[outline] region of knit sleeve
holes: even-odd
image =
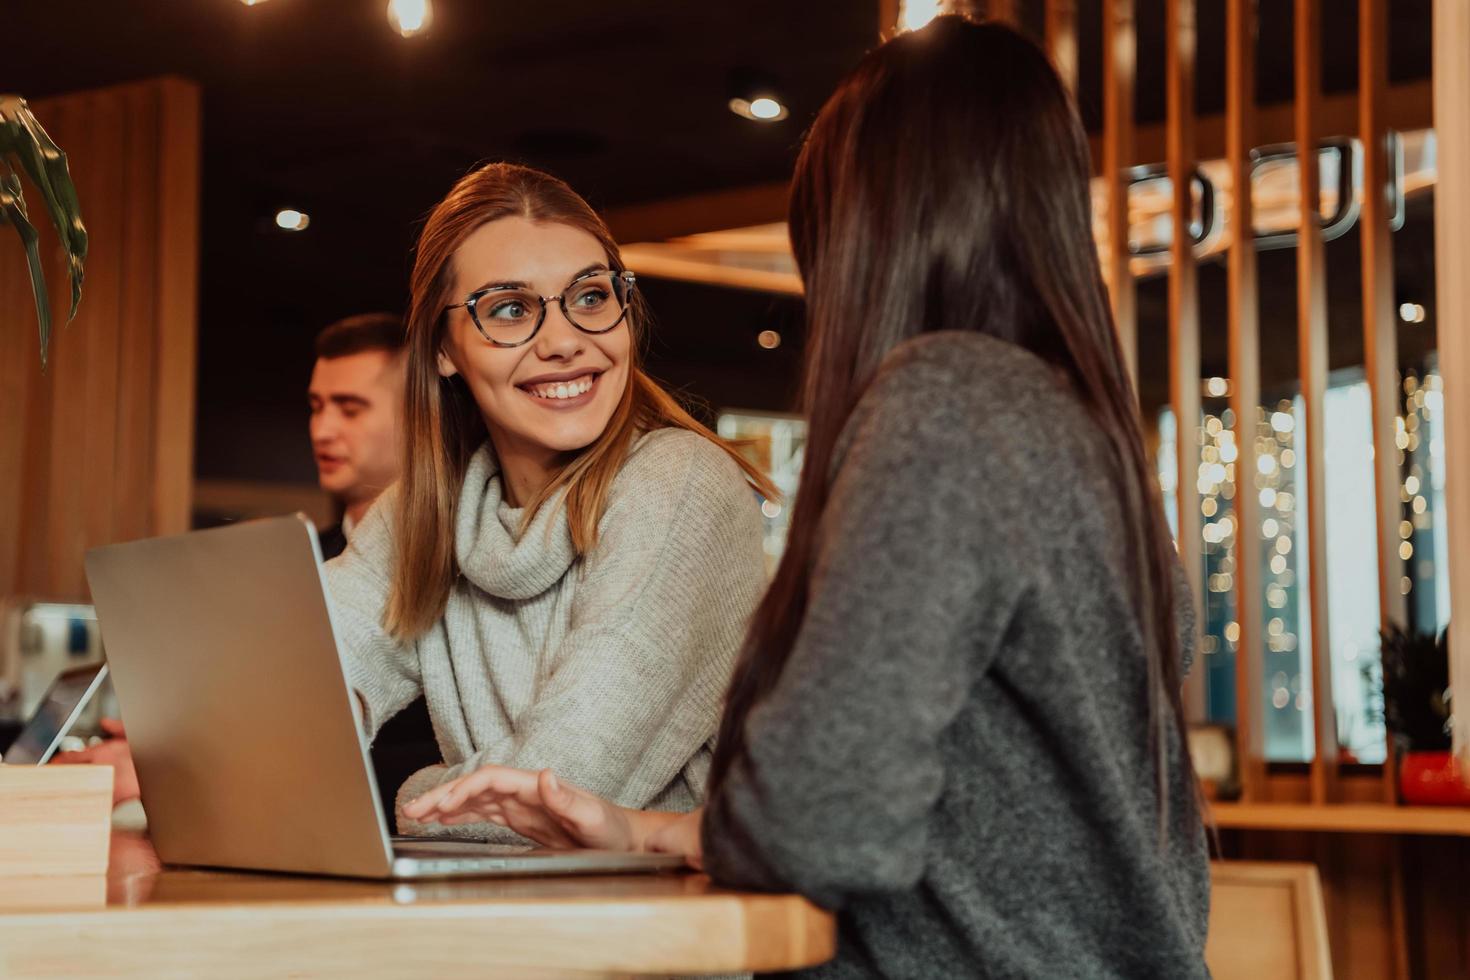
[[[370,738],[388,720],[414,700],[422,691],[418,658],[413,645],[396,640],[384,629],[383,622],[389,595],[393,553],[388,516],[391,511],[390,491],[373,506],[353,534],[344,553],[326,564],[325,574],[335,630],[339,640],[349,683],[361,695],[366,711],[366,726]]]
[[[566,779],[625,806],[644,808],[669,786],[715,734],[729,678],[750,615],[765,581],[758,501],[737,467],[720,449],[696,434],[672,430],[645,437],[613,484],[596,545],[578,574],[568,635],[551,656],[551,673],[513,735],[452,767],[433,767],[411,777],[398,797],[401,803],[444,781],[489,763],[534,770],[551,769]],[[412,824],[400,817],[400,828],[412,833]],[[689,787],[702,797],[703,785]]]

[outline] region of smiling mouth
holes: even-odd
[[[521,390],[537,400],[553,403],[563,403],[581,400],[590,394],[600,376],[600,372],[589,372],[574,378],[538,384],[516,386]]]

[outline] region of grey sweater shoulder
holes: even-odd
[[[747,748],[707,806],[704,846],[708,872],[728,885],[798,891],[839,912],[840,952],[817,976],[967,976],[1202,977],[1209,875],[1204,838],[1177,736],[1167,739],[1169,821],[1161,840],[1155,769],[1150,751],[1146,659],[1130,592],[1117,477],[1104,434],[1067,383],[1043,362],[1011,344],[977,334],[941,333],[911,341],[892,353],[844,430],[819,540],[804,625],[775,691],[746,719]],[[1177,625],[1188,651],[1195,624],[1185,602]]]

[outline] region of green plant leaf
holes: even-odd
[[[7,163],[4,174],[0,176],[0,220],[15,228],[24,247],[33,290],[40,334],[40,353],[43,371],[47,363],[51,329],[51,316],[39,248],[39,235],[29,220],[21,193],[20,180]]]
[[[13,155],[39,190],[67,254],[72,291],[72,300],[69,318],[74,317],[80,300],[88,242],[87,232],[81,219],[79,202],[69,171],[67,157],[46,133],[23,98],[3,96],[0,100],[0,153]]]

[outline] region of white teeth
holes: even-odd
[[[582,379],[569,382],[562,382],[526,389],[534,397],[550,399],[561,399],[574,398],[586,393],[592,388],[595,380],[593,376],[587,376]]]

